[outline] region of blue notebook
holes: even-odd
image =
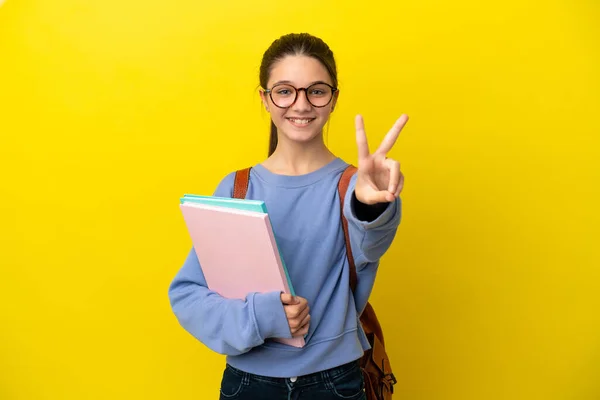
[[[186,202],[202,204],[214,206],[232,208],[246,211],[257,212],[268,214],[264,201],[256,200],[240,199],[211,196],[206,196],[189,194],[185,194],[180,200],[181,205]],[[287,280],[290,291],[293,296],[296,295],[284,260],[282,256],[281,251],[278,246],[278,248],[282,264]]]

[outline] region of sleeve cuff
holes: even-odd
[[[395,220],[400,210],[401,199],[398,197],[392,202],[388,203],[384,210],[372,221],[365,221],[358,218],[357,214],[356,205],[353,199],[355,195],[353,190],[350,198],[345,207],[348,212],[346,215],[351,217],[354,221],[366,230],[379,228]]]
[[[263,340],[269,338],[292,338],[289,326],[280,296],[280,292],[269,292],[267,293],[258,293],[254,294],[254,314],[259,334]]]

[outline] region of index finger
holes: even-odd
[[[408,121],[408,117],[406,114],[402,114],[401,116],[395,123],[388,133],[387,133],[378,149],[377,149],[376,153],[381,154],[387,154],[393,147],[401,131],[404,127]]]
[[[355,119],[356,139],[358,151],[358,159],[360,160],[369,157],[369,146],[364,127],[364,121],[361,115],[356,115]]]

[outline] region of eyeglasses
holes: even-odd
[[[319,108],[327,106],[331,101],[334,94],[338,89],[326,83],[318,82],[306,88],[295,88],[294,86],[287,84],[278,84],[269,89],[265,90],[265,93],[268,93],[274,105],[280,108],[290,108],[296,101],[298,96],[298,92],[304,91],[308,102],[313,106]]]

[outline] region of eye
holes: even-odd
[[[312,97],[316,97],[317,98],[329,96],[331,94],[331,90],[328,86],[321,84],[317,84],[315,85],[310,87],[309,90],[308,94]]]
[[[291,90],[287,89],[281,89],[276,92],[276,93],[280,95],[287,95],[291,94]]]

